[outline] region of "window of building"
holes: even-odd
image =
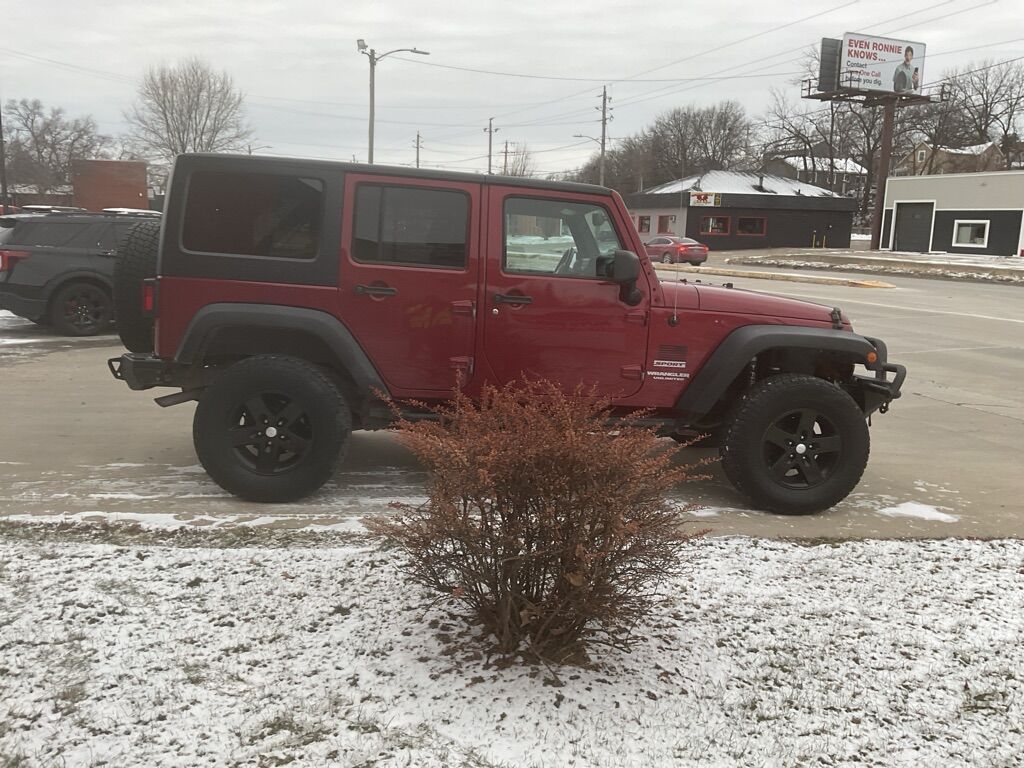
[[[196,171],[189,180],[182,233],[182,245],[187,251],[296,259],[314,259],[319,249],[323,202],[323,183],[317,179],[269,174],[242,172]]]
[[[638,232],[643,233],[650,233],[650,216],[638,216]]]
[[[467,261],[467,241],[469,209],[469,197],[461,191],[362,184],[357,189],[356,197],[354,241],[352,248],[353,259],[358,262],[440,268],[465,268]]]
[[[766,233],[766,219],[762,217],[738,217],[737,222],[737,234],[751,236],[764,236]]]
[[[926,152],[923,148],[917,151],[917,162],[925,162]]]
[[[597,279],[605,279],[607,266],[614,260],[614,253],[623,247],[608,213],[603,207],[594,204],[544,199],[509,197],[505,203],[505,249],[503,265],[505,273],[518,274],[551,275]]]
[[[708,235],[725,235],[729,234],[730,228],[730,218],[725,216],[704,216],[701,220],[701,226],[700,233]]]
[[[956,220],[954,224],[953,239],[953,246],[975,247],[983,248],[987,246],[989,220]]]
[[[673,226],[676,218],[675,215],[658,215],[658,233],[674,233]]]

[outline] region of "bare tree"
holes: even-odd
[[[506,168],[503,169],[503,175],[518,177],[527,177],[532,176],[535,170],[535,165],[533,157],[526,143],[517,143],[514,149],[508,151],[506,162]]]
[[[47,192],[55,187],[70,182],[72,160],[76,159],[101,157],[110,143],[109,138],[100,134],[97,125],[91,116],[72,119],[67,118],[63,109],[57,108],[46,109],[39,100],[9,100],[4,107],[4,126],[7,168],[11,182],[31,185],[39,192]]]
[[[138,91],[138,100],[125,115],[132,128],[132,136],[146,153],[169,162],[178,154],[189,152],[217,152],[239,150],[251,135],[251,130],[245,122],[243,113],[244,95],[236,88],[232,79],[226,72],[216,72],[202,59],[189,58],[174,66],[163,65],[148,70]]]

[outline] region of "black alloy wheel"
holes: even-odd
[[[74,283],[59,290],[51,302],[49,322],[57,332],[71,336],[91,336],[106,330],[110,323],[112,312],[112,304],[110,296],[99,286],[89,283]]]
[[[347,402],[333,380],[319,367],[295,357],[264,355],[243,359],[220,373],[202,393],[194,415],[193,438],[198,458],[213,480],[234,495],[256,502],[282,503],[297,500],[319,489],[336,470],[351,431],[351,415]]]
[[[302,405],[285,394],[274,392],[262,392],[254,395],[238,408],[230,420],[235,426],[229,427],[231,443],[240,461],[258,474],[271,475],[286,472],[300,462],[308,449],[312,439],[312,429],[309,419]]]
[[[789,515],[808,514],[828,509],[846,497],[857,485],[867,464],[870,442],[866,421],[862,410],[850,395],[834,383],[806,374],[776,374],[753,385],[734,406],[723,426],[724,434],[721,446],[722,468],[734,487],[749,498],[757,508]]]
[[[833,422],[823,415],[810,408],[803,408],[787,413],[770,426],[765,432],[762,439],[763,457],[768,469],[779,484],[791,489],[807,489],[819,486],[833,473],[842,460],[842,438]]]

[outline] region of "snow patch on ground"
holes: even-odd
[[[0,642],[4,672],[0,682],[0,763],[142,766],[218,765],[533,766],[863,766],[1010,766],[1024,753],[1024,541],[871,541],[815,546],[735,538],[698,541],[682,577],[667,582],[656,615],[633,629],[633,651],[596,647],[592,667],[546,668],[495,665],[451,607],[406,581],[391,552],[356,546],[228,549],[74,543],[50,539],[5,539],[0,567]]]
[[[959,517],[942,511],[933,506],[913,501],[908,501],[897,505],[888,507],[878,510],[878,514],[893,517],[908,517],[931,521],[951,523],[959,521]]]

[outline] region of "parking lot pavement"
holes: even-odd
[[[1024,312],[1017,287],[892,277],[896,288],[885,290],[772,282],[770,291],[844,307],[858,331],[885,339],[892,359],[909,367],[904,394],[888,414],[874,416],[872,456],[860,486],[846,501],[822,515],[783,518],[751,510],[714,468],[712,479],[681,486],[676,497],[706,506],[693,519],[717,533],[794,537],[1019,537],[1024,535],[1024,474],[1020,471],[1024,441]],[[384,513],[389,502],[422,499],[425,474],[392,434],[356,433],[336,478],[313,498],[292,505],[257,505],[231,498],[208,479],[195,458],[191,440],[192,403],[161,410],[147,393],[132,392],[109,375],[105,360],[121,352],[116,337],[76,340],[60,339],[20,319],[0,318],[0,406],[3,416],[0,444],[0,517],[143,520],[162,525],[213,525],[240,524],[353,526],[361,516]],[[737,287],[765,290],[764,281],[730,278]],[[680,460],[691,460],[701,455],[691,450]]]

